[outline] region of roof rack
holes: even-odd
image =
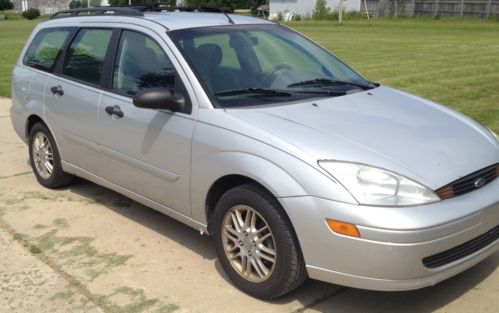
[[[153,3],[155,4],[109,7],[102,7],[84,8],[70,9],[57,12],[50,17],[50,19],[71,17],[80,16],[100,16],[104,15],[123,16],[144,16],[144,12],[160,12],[164,11],[173,12],[198,12],[221,13],[227,18],[229,23],[234,24],[234,21],[229,17],[227,13],[233,13],[233,9],[226,9],[207,7],[193,8],[195,7],[185,7],[171,6],[167,4],[159,3]]]
[[[151,11],[158,12],[164,11],[175,12],[201,12],[216,13],[220,13],[224,14],[230,24],[234,24],[234,22],[230,16],[226,13],[234,13],[234,9],[225,8],[203,7],[196,8],[192,7],[172,6],[168,4],[160,3],[155,3],[150,5]],[[148,11],[149,7],[144,10]]]
[[[143,5],[145,11],[154,11],[158,12],[163,11],[176,12],[174,11],[185,12],[198,12],[219,13],[234,13],[234,10],[230,8],[205,7],[196,7],[176,6],[172,6],[168,4],[162,3],[155,3],[148,5]],[[133,6],[127,6],[130,7],[135,7]]]
[[[92,8],[86,8],[70,9],[57,12],[50,17],[50,19],[72,17],[86,15],[92,16],[95,15],[106,15],[129,16],[143,16],[143,11],[136,8],[130,7],[96,7]]]

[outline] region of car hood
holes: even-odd
[[[318,160],[336,160],[363,163],[387,169],[413,179],[433,189],[438,188],[475,171],[499,162],[499,146],[493,136],[483,127],[468,117],[442,106],[409,94],[386,87],[381,86],[376,89],[340,97],[321,99],[304,103],[233,109],[227,109],[228,113],[247,123],[265,130],[270,136],[275,136],[288,145],[293,145],[309,157]]]

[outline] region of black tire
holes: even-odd
[[[236,187],[228,191],[221,197],[216,206],[213,218],[213,235],[218,258],[225,272],[233,283],[240,289],[251,296],[264,299],[274,299],[292,291],[301,285],[307,277],[303,257],[293,228],[289,219],[276,198],[257,184],[250,183]],[[231,209],[242,205],[250,207],[263,218],[273,234],[276,254],[273,270],[266,280],[261,282],[254,282],[244,278],[241,274],[234,269],[225,251],[223,233],[225,216]]]
[[[62,187],[66,186],[70,184],[74,181],[75,177],[74,176],[63,171],[60,156],[54,139],[52,135],[46,126],[42,123],[37,123],[31,128],[29,136],[29,149],[30,163],[34,173],[39,183],[45,187],[53,189]],[[33,144],[36,137],[39,133],[43,134],[48,140],[50,144],[52,150],[53,160],[53,167],[52,171],[48,177],[44,177],[40,174],[35,165]]]

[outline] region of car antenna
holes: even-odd
[[[219,7],[203,7],[199,8],[200,13],[201,12],[219,12],[223,14],[227,19],[230,24],[235,24],[235,23],[231,17],[227,14],[227,11]],[[232,12],[233,12],[233,10],[229,11]]]
[[[235,23],[232,18],[228,15],[226,11],[221,8],[217,8],[219,9],[221,13],[223,13],[228,20],[229,23],[231,24],[235,24]]]

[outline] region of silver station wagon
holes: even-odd
[[[408,290],[430,286],[465,270],[499,250],[499,142],[493,132],[466,116],[430,101],[369,81],[320,46],[285,26],[257,18],[204,10],[185,12],[162,6],[80,9],[58,12],[53,18],[38,25],[29,38],[13,72],[13,102],[10,114],[15,131],[29,146],[30,161],[39,183],[51,189],[68,185],[76,175],[116,191],[213,237],[218,259],[233,284],[254,297],[276,298],[298,287],[307,278],[358,288],[377,290]]]

